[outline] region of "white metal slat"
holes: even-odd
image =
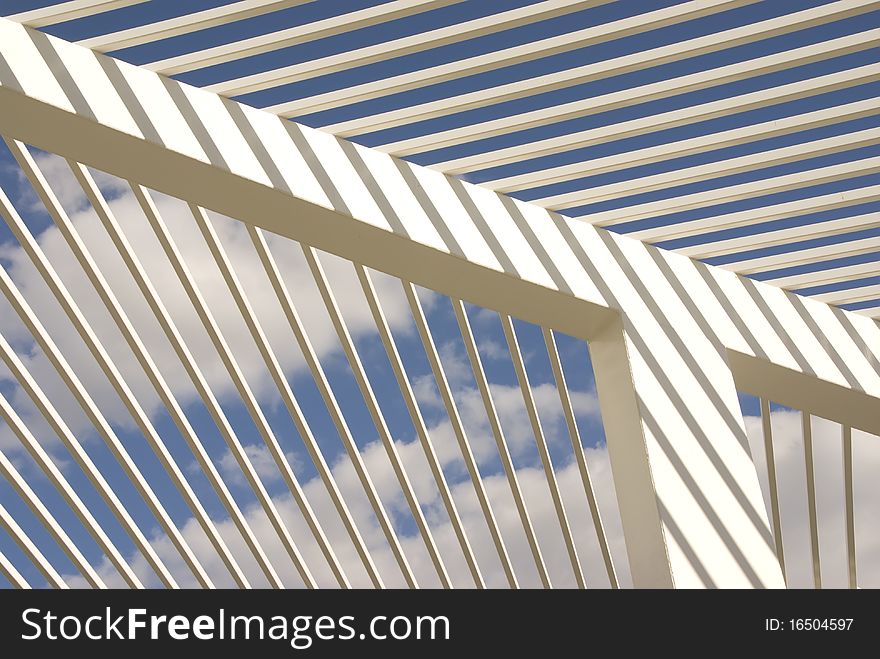
[[[205,89],[226,96],[240,95],[291,83],[398,57],[511,29],[519,26],[552,18],[610,2],[612,0],[545,0],[533,4],[424,32],[344,52],[209,85]]]
[[[0,356],[21,388],[25,391],[61,442],[66,448],[142,555],[166,587],[175,589],[179,587],[175,579],[132,517],[115,491],[111,487],[60,414],[3,335],[0,333]],[[110,558],[131,587],[144,587],[120,552],[115,552]],[[40,464],[52,459],[38,447],[28,447]]]
[[[68,585],[50,562],[4,506],[0,502],[0,527],[4,528],[30,561],[45,578],[49,586],[56,589],[69,589]],[[45,507],[38,501],[30,501],[25,499],[26,503],[40,520],[54,540],[57,529],[63,531]],[[80,552],[65,534],[59,544],[68,557]],[[0,451],[0,471],[3,471],[8,462]],[[72,561],[76,567],[78,561]]]
[[[202,11],[184,14],[177,17],[80,40],[78,44],[99,52],[105,52],[127,48],[190,33],[307,3],[314,0],[242,0]]]
[[[542,585],[546,588],[552,587],[547,569],[519,482],[515,466],[509,450],[477,347],[464,304],[461,300],[451,300],[474,377],[478,387],[508,482]]]
[[[466,466],[504,571],[509,584],[513,588],[519,587],[511,562],[476,461],[462,422],[456,403],[415,287],[411,282],[401,282],[422,343],[443,401]]]
[[[392,334],[370,273],[365,267],[355,263],[356,272],[401,393],[433,476],[438,488],[457,540],[463,554],[476,587],[480,589],[485,588],[485,583],[476,560],[472,546],[468,538],[449,486],[414,393]]]
[[[148,221],[185,292],[225,366],[260,435],[266,444],[277,444],[277,440],[258,404],[216,322],[194,280],[191,273],[148,191],[138,185],[133,185],[133,191]],[[245,450],[230,432],[223,432],[231,452],[249,483],[275,531],[305,584],[310,588],[316,587],[316,582],[301,553]],[[259,553],[258,562],[274,588],[284,588],[283,582],[255,536],[251,539]],[[213,406],[208,408],[216,412],[219,406]]]
[[[196,496],[186,477],[169,452],[154,425],[102,345],[72,296],[5,194],[0,189],[0,202],[5,220],[89,350],[125,405],[129,412],[185,498],[214,546],[239,585],[246,586],[247,580],[227,546]],[[117,302],[108,308],[144,368],[172,415],[197,457],[203,452],[194,432],[158,370]],[[218,494],[226,489],[215,470],[215,489],[219,487]],[[51,194],[47,187],[39,186],[44,193]],[[202,468],[213,468],[209,460]],[[232,501],[233,509],[237,508],[229,495],[228,501]],[[26,148],[21,154],[29,157]]]
[[[12,20],[33,27],[44,27],[67,21],[78,19],[145,2],[147,0],[68,0],[70,1],[53,4],[8,16]]]
[[[17,569],[13,563],[9,560],[3,552],[0,552],[0,573],[5,577],[12,587],[19,589],[30,589],[30,585]]]
[[[0,394],[0,414],[65,501],[99,547],[111,561],[129,586],[135,588],[144,587],[130,570],[120,553],[68,482],[41,447],[39,443],[9,403],[4,395]],[[5,454],[0,450],[0,473],[19,494],[91,586],[95,588],[107,588],[106,583],[78,548]]]
[[[393,0],[374,6],[263,35],[145,64],[144,68],[166,75],[173,75],[244,58],[290,46],[345,33],[350,31],[456,3],[462,0]]]
[[[378,149],[400,157],[462,144],[470,141],[522,131],[526,129],[622,108],[700,89],[708,88],[869,49],[876,45],[880,29],[867,31],[723,66],[584,99],[427,134],[379,145]],[[491,90],[481,90],[458,99],[459,105],[452,99],[416,105],[371,116],[326,125],[321,128],[343,138],[448,115],[454,107],[461,111],[487,104],[493,96]],[[655,63],[649,59],[654,53],[647,50],[621,71],[607,70],[613,60],[549,75],[544,85],[539,77],[531,79],[528,85],[518,82],[502,87],[503,93],[497,95],[499,102],[567,86],[624,72],[637,66],[645,68]],[[306,106],[301,102],[296,106],[281,103],[264,109],[284,117],[300,116],[325,109],[323,105]],[[720,42],[714,38],[706,41],[706,47],[719,46]],[[751,34],[751,25],[744,34]]]
[[[507,314],[500,314],[502,326],[527,413],[530,422],[548,486],[561,529],[563,538],[576,581],[580,588],[587,588],[586,582],[577,552],[567,514],[564,505],[543,429],[540,420],[520,347],[512,320]]]
[[[717,118],[847,88],[880,80],[880,65],[870,64],[864,66],[724,98],[665,112],[552,137],[434,163],[430,167],[448,174],[462,174],[606,143]]]
[[[165,531],[167,535],[199,582],[204,588],[213,588],[214,584],[197,558],[145,477],[136,464],[92,397],[88,393],[83,384],[48,333],[20,291],[6,272],[4,268],[0,267],[0,289],[38,344],[89,419],[104,439],[105,443]]]
[[[705,0],[699,3],[685,3],[595,26],[423,69],[275,105],[270,110],[284,116],[302,115],[440,83],[499,68],[518,64],[675,24],[750,3],[755,0]],[[547,91],[621,73],[630,67],[650,66],[649,60],[641,58],[636,54],[564,71],[533,77],[527,85],[517,82],[386,112],[376,116],[346,121],[329,130],[345,136],[457,112]],[[680,50],[678,43],[665,48],[665,52]],[[708,47],[723,47],[723,40]],[[650,51],[658,58],[661,53]]]
[[[567,426],[574,454],[591,515],[598,542],[611,588],[618,588],[619,584],[592,483],[573,409],[571,399],[565,379],[563,365],[559,355],[554,334],[551,329],[543,328],[543,334]]]
[[[484,181],[479,184],[504,193],[515,192],[661,162],[729,147],[741,145],[879,114],[878,100],[872,98],[781,118],[690,138],[610,155],[545,169],[539,169],[498,179]]]
[[[402,462],[365,370],[356,349],[317,253],[314,249],[303,245],[302,249],[309,267],[351,368],[375,426],[383,443],[391,465],[439,578],[444,588],[451,588],[451,581],[431,531]]]
[[[689,184],[777,166],[875,145],[880,141],[880,128],[873,128],[822,139],[804,142],[793,145],[732,158],[714,161],[696,166],[671,170],[643,177],[632,177],[620,182],[557,194],[532,200],[537,205],[554,210],[561,210],[588,204],[620,199],[659,190],[673,189]]]

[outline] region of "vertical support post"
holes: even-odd
[[[822,588],[820,550],[818,532],[817,501],[816,496],[814,458],[812,436],[812,414],[804,411],[802,415],[802,428],[806,475],[807,497],[811,543],[811,555],[813,568],[814,586],[817,590]]]
[[[773,443],[772,420],[770,402],[767,398],[761,398],[760,403],[763,441],[764,445],[767,470],[770,508],[775,549],[784,577],[786,573],[778,491],[777,474],[775,462],[775,455]]]
[[[844,472],[846,538],[848,573],[848,588],[857,589],[856,546],[854,515],[853,464],[852,433],[852,427],[844,425],[842,429],[842,441]]]
[[[636,327],[623,317],[591,338],[590,347],[633,583],[636,588],[739,587],[785,587],[778,563],[732,375],[724,353],[706,337],[679,337],[669,328]]]

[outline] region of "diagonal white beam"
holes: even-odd
[[[453,307],[465,347],[493,434],[517,510],[543,587],[550,588],[551,584],[547,569],[519,482],[516,469],[504,435],[485,371],[479,353],[464,304],[461,300],[452,300]]]
[[[346,105],[481,73],[601,43],[715,13],[753,2],[755,0],[709,0],[699,3],[685,3],[603,24],[550,37],[464,59],[446,63],[309,97],[289,101],[275,106],[277,113],[286,116],[295,116]],[[493,102],[491,95],[485,103]]]
[[[818,269],[792,275],[776,276],[771,276],[764,279],[781,288],[794,290],[843,282],[855,279],[880,275],[880,260],[864,263]],[[814,265],[822,266],[825,262],[818,262]]]
[[[430,469],[438,488],[457,540],[464,556],[475,585],[479,589],[485,588],[485,583],[456,505],[449,485],[430,435],[395,341],[371,275],[362,265],[355,263],[356,272],[401,393],[423,450]]]
[[[444,588],[451,588],[452,584],[449,575],[410,479],[405,469],[391,433],[355,346],[318,255],[314,249],[303,246],[303,252],[306,260],[355,378],[381,440],[393,470],[441,583]]]
[[[872,128],[746,155],[707,163],[691,167],[671,170],[653,175],[631,178],[618,182],[530,200],[533,203],[554,210],[563,210],[589,204],[618,199],[659,190],[673,189],[688,184],[800,161],[873,145],[880,143],[880,128]]]
[[[94,426],[99,432],[110,450],[154,515],[202,587],[213,588],[214,584],[149,483],[102,412],[98,405],[89,393],[20,291],[4,269],[0,266],[0,289],[29,331]]]
[[[193,13],[188,13],[172,18],[115,32],[103,34],[78,41],[80,45],[101,52],[111,51],[136,46],[193,32],[304,4],[314,0],[242,0],[232,3]]]
[[[175,579],[128,511],[116,492],[110,485],[50,400],[5,338],[0,333],[0,356],[19,385],[29,396],[52,430],[74,459],[147,562],[167,588],[179,589]],[[131,587],[144,587],[127,561],[117,551],[108,555]],[[39,463],[46,464],[51,458],[38,447],[32,447],[28,444],[28,449]]]
[[[646,165],[771,138],[873,115],[880,114],[877,98],[856,102],[745,126],[733,129],[607,156],[482,182],[481,185],[499,192],[514,192]],[[760,161],[764,157],[755,155],[755,160]]]
[[[766,256],[744,259],[720,266],[742,274],[751,274],[759,272],[804,265],[814,262],[841,258],[880,251],[880,237],[875,236],[867,238],[803,249]]]
[[[226,96],[236,96],[357,67],[487,35],[608,3],[611,0],[544,0],[529,5],[416,34],[344,52],[209,85],[203,88]]]
[[[69,0],[71,1],[53,4],[8,16],[9,19],[32,27],[43,27],[76,19],[86,17],[145,2],[147,0]]]
[[[181,334],[161,300],[147,273],[124,234],[114,214],[90,173],[83,165],[69,161],[69,165],[108,234],[123,260],[172,347],[186,370],[234,458],[242,467],[242,471],[258,498],[265,502],[267,494],[259,481],[252,464],[201,370],[197,365],[191,352],[184,342]],[[345,583],[315,516],[304,496],[297,480],[293,477],[286,459],[277,445],[269,445],[269,450],[305,519],[338,579]],[[269,509],[269,518],[276,526],[280,521],[271,512],[274,506]],[[281,528],[282,544],[286,544],[283,538],[287,531]],[[285,548],[296,556],[290,543]],[[153,207],[145,202],[149,211]]]
[[[6,508],[0,502],[0,527],[4,528],[26,556],[46,579],[49,586],[58,589],[68,589],[69,587],[62,577],[24,530],[20,526]],[[6,457],[0,453],[0,471],[6,464]],[[43,514],[49,519],[48,510],[42,507]],[[62,549],[66,549],[68,545],[62,545]],[[56,522],[54,527],[60,529]],[[50,536],[54,532],[50,530]]]
[[[880,327],[873,320],[711,267],[449,177],[121,63],[7,21],[0,21],[0,131],[199,205],[440,292],[591,341],[632,573],[636,585],[782,585],[736,393],[738,389],[830,418],[842,420],[869,432],[880,432],[876,411],[880,393]],[[34,39],[52,58],[52,69]]]
[[[110,561],[130,588],[144,588],[142,584],[116,546],[42,446],[3,394],[0,394],[0,415],[71,510],[104,554]],[[106,588],[105,583],[88,560],[79,550],[4,453],[0,450],[0,473],[26,502],[89,583],[95,588]]]
[[[543,334],[562,407],[572,446],[593,523],[609,582],[612,588],[618,588],[619,584],[609,547],[607,538],[592,483],[572,404],[556,342],[555,336],[552,330],[543,327]]]
[[[180,410],[168,405],[174,395],[164,390],[167,386],[143,343],[72,221],[49,185],[45,176],[25,145],[20,142],[6,139],[7,145],[36,191],[38,196],[113,319],[122,332],[124,338],[146,369],[148,376],[168,406],[212,484],[233,514],[234,518],[242,514],[240,508],[227,489],[223,480],[207,453],[201,440]],[[238,523],[261,568],[269,581],[275,587],[282,587],[281,580],[246,519],[240,516]],[[21,242],[29,243],[24,247],[33,260],[40,260],[37,248],[27,239],[28,229],[23,225],[15,221],[14,231]],[[291,541],[285,545],[296,565],[298,555]],[[38,265],[45,277],[53,278],[53,271],[46,265]],[[265,503],[269,496],[257,488],[257,496]],[[60,285],[53,286],[60,293]],[[311,581],[304,577],[307,584]],[[279,523],[276,518],[276,530]],[[14,214],[9,214],[15,220]]]
[[[699,219],[672,223],[634,231],[626,235],[644,241],[664,241],[700,235],[705,233],[748,226],[777,220],[785,219],[877,201],[880,197],[880,185],[872,185],[823,195],[819,195],[777,204],[761,206],[743,211],[714,215]],[[703,253],[694,248],[682,248],[681,252],[691,256],[703,258]]]
[[[825,12],[821,19],[798,22],[810,10],[735,29],[554,73],[500,86],[323,126],[325,130],[344,137],[362,134],[448,115],[462,111],[602,79],[719,50],[731,44],[740,44],[783,33],[807,25],[833,20],[838,10],[846,14],[847,0],[815,8]],[[827,59],[872,47],[877,42],[878,30],[867,31],[645,85],[600,97],[580,100],[384,144],[382,150],[399,155],[428,151],[559,121],[726,83]],[[301,116],[342,104],[352,103],[370,98],[370,93],[352,97],[348,94],[341,100],[329,92],[310,99],[275,105],[265,109],[286,117]],[[877,3],[857,0],[864,12]],[[665,94],[659,86],[664,84],[669,87]],[[359,88],[353,87],[347,91],[356,92]],[[391,78],[382,82],[391,85]]]
[[[570,524],[552,462],[545,434],[542,427],[520,347],[512,319],[508,315],[501,314],[501,323],[523,399],[551,496],[558,518],[564,541],[576,582],[580,588],[586,588],[586,583],[581,564],[574,542]]]
[[[116,392],[187,502],[208,537],[238,584],[247,587],[247,579],[177,463],[169,451],[163,439],[102,344],[76,302],[5,194],[0,189],[0,198],[4,219],[38,271]],[[200,463],[215,486],[222,500],[225,487],[218,473],[212,472],[213,466],[166,383],[117,302],[107,308],[148,375],[153,375],[152,381],[182,433],[188,440],[197,458],[202,457]],[[50,207],[64,212],[53,195]],[[231,511],[238,510],[230,494],[227,499]],[[51,193],[47,186],[39,186],[40,191]],[[108,287],[99,286],[97,290],[110,292]]]
[[[423,87],[503,67],[511,66],[564,52],[588,47],[728,10],[749,3],[754,0],[708,0],[700,3],[688,2],[598,25],[456,61],[451,62],[276,105],[271,110],[286,116],[297,116]],[[348,135],[406,123],[435,116],[441,116],[472,108],[543,92],[610,75],[629,64],[631,70],[650,65],[650,57],[641,54],[608,60],[600,66],[592,65],[532,78],[527,86],[521,81],[384,113],[379,117],[365,117],[345,123],[338,133]],[[665,52],[681,51],[678,57],[687,57],[689,42],[666,47]],[[720,35],[715,48],[723,48],[725,41]],[[757,24],[754,39],[760,38],[760,28]],[[661,51],[652,53],[662,61]]]
[[[14,588],[21,589],[29,589],[30,585],[27,581],[10,560],[6,556],[3,552],[0,552],[0,575],[3,575]]]
[[[598,226],[610,226],[643,219],[657,218],[698,208],[705,208],[724,203],[808,187],[855,177],[866,176],[880,172],[880,157],[868,157],[838,164],[717,188],[619,208],[580,215],[578,217]]]
[[[374,6],[259,36],[149,63],[145,68],[167,75],[172,75],[248,57],[294,45],[321,39],[453,4],[462,0],[393,0]]]
[[[723,98],[718,100],[621,122],[569,133],[563,135],[473,154],[435,163],[429,167],[450,174],[461,174],[610,142],[747,111],[880,80],[880,65],[873,64],[747,93]],[[485,184],[494,189],[494,184]]]
[[[137,200],[182,286],[227,370],[261,437],[271,451],[277,451],[277,440],[229,347],[179,251],[149,192],[141,186],[133,184],[132,189]],[[252,488],[259,502],[301,578],[308,588],[315,588],[317,584],[298,547],[242,444],[237,441],[227,441],[232,454]],[[273,588],[283,588],[284,584],[258,539],[254,536],[251,540],[256,558]],[[220,426],[225,438],[232,438],[227,421]],[[212,417],[217,414],[211,405]]]
[[[877,299],[880,300],[880,285],[875,284],[873,285],[861,286],[832,292],[819,294],[812,296],[815,299],[821,300],[830,304],[844,304],[860,302]]]
[[[714,240],[676,249],[678,253],[701,259],[722,255],[781,245],[880,227],[880,216],[874,212],[831,220],[809,223],[783,229],[750,234],[733,238]]]
[[[276,261],[270,250],[265,237],[255,227],[249,227],[249,233],[294,335],[301,352],[325,401],[332,405],[335,400],[316,352],[308,335],[299,313],[281,274]],[[312,460],[321,477],[351,539],[372,583],[376,587],[383,587],[383,582],[364,539],[357,526],[318,443],[299,406],[291,394],[288,402],[291,413]],[[356,446],[348,445],[356,460],[360,454],[354,455]],[[344,441],[350,436],[345,434]],[[362,473],[366,474],[365,468]]]
[[[402,284],[406,298],[438,389],[443,402],[477,498],[509,586],[515,590],[520,587],[514,570],[490,500],[464,427],[453,393],[415,286],[405,280]]]

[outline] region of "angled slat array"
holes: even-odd
[[[53,4],[8,16],[13,20],[34,27],[43,27],[81,18],[97,15],[106,12],[142,3],[147,0],[68,0],[70,1]]]
[[[684,2],[661,8],[595,0],[547,0],[504,11],[447,0],[394,0],[297,24],[299,0],[245,0],[152,22],[131,11],[130,27],[102,33],[101,13],[142,4],[136,1],[73,0],[10,16],[16,22],[63,32],[65,22],[80,19],[96,34],[78,43],[101,53],[174,40],[183,47],[142,66],[167,75],[181,75],[223,96],[249,95],[248,103],[450,174],[464,176],[490,189],[726,268],[880,319],[878,188],[878,1],[848,0],[780,10],[751,0]],[[244,481],[243,489],[230,483],[145,340],[33,156],[21,142],[6,142],[181,437],[235,533],[234,540],[189,477],[120,367],[101,343],[93,325],[8,197],[0,194],[5,221],[174,485],[228,573],[210,573],[111,423],[6,270],[0,270],[3,294],[155,519],[198,584],[213,588],[218,577],[244,587],[262,579],[275,588],[286,586],[289,562],[304,586],[316,587],[327,569],[335,586],[352,587],[361,571],[375,588],[399,579],[412,588],[422,584],[414,553],[424,551],[439,585],[452,587],[451,563],[390,428],[390,418],[317,250],[303,243],[304,260],[405,504],[402,513],[383,501],[345,403],[296,306],[298,291],[289,287],[263,230],[247,225],[252,244],[353,472],[364,507],[337,482],[336,463],[299,396],[231,257],[205,208],[184,200],[281,400],[336,516],[329,520],[292,465],[273,414],[253,386],[151,192],[134,181],[130,188],[241,404],[309,532],[299,539],[249,450],[252,446],[193,356],[193,350],[88,168],[72,160],[68,164],[190,381]],[[403,280],[404,297],[468,476],[458,482],[447,473],[370,270],[355,262],[355,274],[473,585],[484,588],[488,571],[456,498],[465,485],[474,495],[504,578],[512,588],[520,585],[502,515],[490,494],[427,311],[414,284]],[[1,356],[15,379],[116,517],[96,519],[8,400],[2,398],[4,416],[127,586],[144,584],[103,526],[116,522],[164,586],[179,585],[148,537],[17,353],[12,342],[0,337]],[[540,585],[550,587],[546,550],[534,527],[465,304],[453,298],[452,310]],[[572,530],[581,517],[566,509],[513,319],[501,313],[503,332],[575,583],[587,586]],[[584,495],[611,587],[619,584],[553,331],[541,328]],[[4,475],[90,586],[108,583],[4,455]],[[769,400],[760,401],[774,543],[784,573],[785,567]],[[201,31],[276,12],[282,24],[265,33],[203,49]],[[814,584],[822,585],[810,413],[802,421]],[[849,587],[857,586],[851,428],[842,426]],[[301,62],[298,46],[398,21],[403,35],[386,42],[334,40],[329,55]],[[50,585],[64,587],[65,579],[2,507],[3,527]],[[16,587],[34,580],[0,552],[0,571]],[[338,524],[351,544],[356,562],[332,540]],[[404,542],[400,525],[413,521],[419,549]],[[271,539],[256,528],[251,507],[267,516]],[[230,545],[242,540],[249,554],[243,567]],[[624,52],[607,58],[599,50],[620,43]],[[477,17],[450,22],[449,16],[468,10]]]
[[[700,258],[724,258],[724,267],[754,277],[790,265],[755,260],[781,251],[757,253],[781,246],[807,269],[824,259],[801,241],[828,239],[846,231],[845,222],[808,221],[797,230],[772,224],[788,216],[771,197],[790,193],[804,216],[874,202],[857,191],[877,170],[859,153],[876,153],[877,83],[879,79],[877,0],[843,0],[801,7],[776,7],[750,0],[692,1],[657,7],[592,0],[544,0],[508,10],[480,7],[474,17],[455,19],[464,8],[455,0],[396,0],[299,23],[294,12],[301,1],[245,0],[162,20],[101,33],[99,13],[137,2],[67,2],[10,17],[36,27],[94,15],[94,36],[78,42],[100,53],[194,35],[165,58],[152,53],[143,67],[169,75],[179,75],[223,96],[248,96],[248,103],[345,137],[354,137],[380,150],[476,181],[484,186]],[[203,48],[195,36],[210,28],[280,11],[280,26],[253,36]],[[311,59],[292,47],[327,39],[330,53]],[[607,58],[599,49],[616,43],[633,44],[638,36],[651,43]],[[878,275],[868,267],[841,273],[840,287],[859,287],[858,277]],[[860,314],[877,315],[880,297],[833,302],[861,307]],[[381,40],[369,28],[385,23],[403,27],[393,39]],[[840,190],[836,205],[812,191],[834,183]],[[753,205],[732,219],[724,206],[738,202]],[[801,280],[767,279],[792,290],[803,288]],[[348,48],[333,37],[368,34]],[[723,194],[732,176],[754,179]],[[865,251],[839,254],[840,260],[877,252],[868,246]],[[853,229],[869,228],[857,222],[867,214],[853,209]],[[861,124],[857,132],[836,133],[851,121]],[[659,195],[664,199],[645,205],[642,195]],[[832,160],[835,173],[812,164]],[[725,27],[705,30],[708,18]],[[652,110],[657,103],[672,103],[672,109]],[[732,128],[717,122],[726,116],[735,122]],[[806,172],[779,176],[795,167]],[[734,228],[739,236],[716,235]],[[710,96],[691,103],[693,93]],[[758,88],[739,89],[754,79]],[[684,139],[676,131],[693,128]],[[647,147],[629,141],[646,138]],[[463,44],[460,55],[449,46]],[[696,185],[706,192],[687,192]]]
[[[267,542],[277,542],[307,587],[318,586],[313,556],[307,559],[239,435],[193,352],[124,224],[93,173],[79,162],[68,160],[69,171],[119,255],[225,444],[255,502],[264,511],[270,531],[258,531],[217,460],[156,365],[122,299],[118,298],[75,220],[58,199],[40,161],[21,141],[5,142],[157,393],[169,420],[175,424],[250,553],[257,569],[271,586],[287,585],[276,553],[269,552]],[[10,274],[0,269],[0,289],[91,423],[189,571],[197,584],[212,588],[220,577],[247,588],[254,577],[236,559],[220,529],[223,519],[210,514],[157,431],[156,422],[135,397],[123,369],[114,363],[13,202],[0,196],[4,218],[118,395],[230,573],[223,578],[207,567],[166,509],[168,493],[159,491],[110,420]],[[331,521],[313,505],[241,367],[152,192],[132,182],[129,194],[141,211],[232,382],[234,390],[258,431],[338,586],[351,587],[350,567],[323,528]],[[192,218],[297,430],[372,585],[382,588],[389,577],[381,573],[374,544],[344,496],[295,392],[289,375],[275,351],[232,256],[205,209],[189,203]],[[319,391],[403,579],[412,588],[420,585],[403,546],[403,535],[380,499],[361,448],[348,427],[346,405],[335,393],[264,231],[248,226],[252,244]],[[379,395],[316,249],[302,245],[303,256],[387,456],[398,486],[441,586],[456,586],[447,565],[449,558],[436,537],[434,525],[420,501],[388,424]],[[510,356],[532,428],[576,585],[587,587],[584,570],[574,545],[572,528],[591,518],[611,586],[618,585],[555,341],[547,338],[557,386],[589,510],[573,519],[562,503],[560,488],[523,359],[509,316],[502,316],[511,346]],[[463,485],[451,480],[439,458],[431,430],[383,308],[380,294],[368,270],[356,264],[354,268],[444,508],[475,586],[485,587],[484,567],[479,565],[453,490]],[[0,337],[0,352],[14,381],[26,392],[114,514],[161,585],[177,587],[182,576],[170,569],[142,525],[130,515],[124,494],[118,495],[13,346]],[[506,582],[514,588],[521,584],[510,557],[510,550],[469,437],[426,312],[413,285],[403,281],[403,293],[455,435],[473,489]],[[453,310],[492,429],[500,461],[541,585],[551,587],[542,540],[534,529],[527,503],[463,301],[453,301]],[[134,588],[147,584],[133,572],[133,559],[117,548],[100,522],[5,397],[2,403],[4,418],[74,511],[125,582]],[[4,479],[15,488],[90,585],[103,588],[108,582],[75,539],[65,532],[13,464],[4,458]],[[27,537],[12,512],[3,507],[3,527],[50,585],[66,587],[66,580],[43,551]],[[3,573],[14,586],[29,584],[18,566],[4,556]]]
[[[826,425],[832,432],[817,432],[816,418],[808,411],[796,411],[781,407],[771,410],[771,401],[761,398],[760,403],[760,437],[765,449],[769,498],[767,504],[771,509],[774,540],[778,552],[782,557],[783,536],[797,530],[798,520],[794,519],[791,503],[785,511],[781,510],[777,477],[780,453],[789,450],[779,446],[778,440],[790,441],[790,438],[774,438],[771,421],[777,414],[790,415],[790,419],[796,419],[803,451],[804,491],[785,497],[790,501],[803,501],[806,525],[805,534],[810,540],[803,548],[792,542],[788,544],[786,554],[802,561],[800,569],[792,565],[789,571],[800,572],[798,580],[808,579],[811,587],[819,590],[835,579],[850,589],[858,589],[856,511],[859,503],[870,504],[865,498],[859,500],[855,494],[853,467],[854,458],[852,426],[834,424]],[[841,524],[835,527],[836,542],[828,533],[823,533],[823,517],[832,513],[836,506]],[[836,575],[829,579],[829,555],[835,554],[835,548],[845,560]],[[840,461],[832,460],[828,465],[815,457],[824,453],[827,461],[829,449],[840,452]],[[822,483],[836,482],[838,490],[833,497],[816,485]],[[789,587],[804,587],[797,583],[791,583],[792,575],[787,573]],[[829,542],[831,551],[819,549]],[[790,455],[783,458],[791,467]]]
[[[245,19],[307,3],[314,0],[242,0],[229,4],[144,25],[81,40],[77,43],[100,52],[106,52],[145,44]]]

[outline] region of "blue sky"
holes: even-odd
[[[602,44],[297,118],[308,125],[319,126],[532,77],[761,21],[827,3],[822,0],[776,0],[761,2]],[[374,145],[615,91],[831,39],[880,26],[880,12],[876,11],[661,66],[355,137],[359,143]],[[374,80],[600,24],[676,4],[664,1],[614,2],[518,28],[239,97],[241,101],[260,107]],[[412,161],[427,164],[671,110],[877,62],[877,47],[848,55],[616,110],[414,155]],[[181,81],[204,85],[328,55],[530,4],[525,1],[496,0],[487,3],[463,2],[362,29],[178,75]],[[875,97],[880,83],[871,83],[684,126],[467,174],[468,180],[478,182],[649,146]],[[124,60],[139,64],[314,21],[376,4],[356,0],[344,2],[317,2],[113,53]],[[861,130],[879,126],[877,115],[793,134],[515,193],[519,198],[532,199]],[[567,210],[574,216],[880,155],[877,145]],[[619,225],[614,230],[624,232],[876,184],[880,176],[872,175]],[[158,0],[50,27],[46,31],[72,41],[180,14],[180,3]],[[880,203],[874,203],[661,243],[672,248],[700,242],[833,219],[842,215],[876,212]],[[830,237],[796,247],[809,247],[845,240],[880,236],[876,228],[841,237]],[[825,264],[831,267],[878,260],[880,255],[873,253]],[[198,1],[185,4],[188,13],[228,3]],[[45,3],[13,0],[8,11],[26,10]],[[755,251],[752,257],[794,249],[788,245]],[[843,287],[839,283],[806,290],[815,294]],[[773,275],[795,274],[817,266],[807,265]],[[731,257],[716,257],[710,263],[726,263]],[[874,276],[858,283],[877,283]],[[853,306],[873,306],[879,300]]]
[[[514,81],[635,52],[805,9],[824,2],[773,0],[619,40],[473,76],[302,117],[302,122],[314,127]],[[491,119],[695,72],[880,26],[880,11],[712,54],[354,138],[368,146]],[[617,2],[505,32],[241,97],[242,102],[262,106],[336,89],[575,30],[675,4],[674,2]],[[448,159],[645,116],[876,62],[879,49],[874,49],[644,104],[412,156],[412,161],[427,165]],[[465,2],[380,25],[176,76],[184,82],[203,85],[376,43],[531,3],[496,0],[490,3]],[[466,179],[477,182],[626,151],[875,97],[880,83],[873,83],[726,117],[469,174]],[[138,64],[329,17],[376,3],[360,1],[318,2],[112,54]],[[525,200],[880,126],[875,116],[777,138],[517,193]],[[47,28],[46,32],[74,40],[179,15],[228,3],[155,1]],[[874,146],[570,210],[572,216],[880,155],[880,146]],[[377,334],[366,330],[354,334],[393,436],[405,445],[415,441],[415,433]],[[359,447],[366,450],[378,436],[341,351],[329,347],[320,355]],[[614,230],[627,231],[880,183],[880,176],[870,176],[622,225]],[[342,445],[310,374],[292,356],[286,365],[295,390],[329,462],[344,461]],[[500,390],[515,391],[517,384],[497,315],[471,307],[469,311],[490,381]],[[115,427],[181,527],[190,513],[138,432],[123,414],[112,416]],[[0,147],[0,186],[11,197],[33,233],[45,244],[58,244],[50,218],[38,205],[5,147]],[[425,418],[430,428],[442,428],[446,417],[442,407],[431,403],[430,369],[416,332],[403,320],[393,328],[411,380],[422,392]],[[158,527],[93,429],[80,423],[77,434],[143,529]],[[304,483],[317,476],[282,404],[267,388],[259,389],[264,410]],[[423,298],[435,340],[451,363],[468,364],[448,299],[428,293]],[[70,480],[127,555],[135,550],[84,476],[58,445],[46,439]],[[594,397],[595,385],[585,343],[559,335],[559,347],[571,390]],[[539,327],[516,321],[533,388],[554,385]],[[5,482],[0,487],[3,502],[63,573],[76,572]],[[185,410],[214,459],[221,464],[228,453],[204,406],[181,386]],[[879,202],[700,237],[701,241],[879,211]],[[243,444],[256,449],[261,442],[243,405],[218,375],[221,402]],[[573,456],[557,412],[543,406],[552,457],[558,466],[570,465]],[[5,225],[1,225],[0,262],[23,282],[38,287],[35,276],[15,260],[17,244]],[[65,504],[23,453],[15,457],[51,511],[65,511]],[[182,466],[194,464],[169,417],[157,407],[153,419]],[[577,415],[585,446],[599,450],[605,444],[599,417],[584,404]],[[41,364],[39,350],[11,317],[1,327],[19,351]],[[193,484],[212,516],[222,519],[226,514],[199,469],[191,469]],[[59,513],[60,522],[96,564],[101,554],[81,525]],[[0,548],[34,584],[42,582],[38,572],[28,565],[6,534],[0,534]],[[37,414],[5,373],[0,376],[0,389],[28,419]],[[466,368],[452,379],[463,406],[476,387]],[[540,464],[533,442],[514,454],[518,468],[535,469]],[[121,211],[131,196],[123,186],[108,179],[102,187]],[[69,195],[67,210],[84,229],[91,225],[87,206]],[[256,500],[244,482],[229,478],[235,497],[244,508],[253,508]],[[411,537],[416,531],[408,510],[397,505],[394,516],[400,532]],[[484,478],[501,476],[500,461],[489,453],[479,462]],[[73,335],[51,302],[42,309],[61,323],[49,328],[53,335]],[[47,390],[60,392],[59,405],[73,405],[47,368],[43,369]],[[48,3],[12,0],[4,4],[4,14],[27,10]],[[446,465],[451,483],[466,484],[467,474],[459,461]],[[67,176],[52,158],[43,154],[40,162],[58,173],[49,180],[60,187]],[[833,266],[880,260],[880,252],[836,261]],[[232,243],[240,237],[233,223],[217,218]],[[756,399],[742,396],[744,414],[758,414]],[[284,497],[283,481],[267,480],[272,496]],[[137,214],[123,220],[133,230],[146,224]],[[870,229],[847,238],[880,237],[880,229]],[[842,240],[833,236],[798,246],[809,247]],[[756,251],[754,257],[792,248],[788,246]],[[114,336],[115,330],[99,315],[94,320]],[[693,243],[695,238],[664,243],[671,248]],[[106,387],[97,390],[109,394],[108,409],[120,406]],[[203,283],[216,282],[216,272],[201,273]],[[289,241],[278,248],[294,253],[297,245]],[[471,418],[473,435],[486,430]],[[434,501],[431,513],[442,519],[442,510]],[[859,283],[880,283],[880,275]],[[878,300],[850,307],[874,306]],[[835,289],[833,284],[810,292]]]

